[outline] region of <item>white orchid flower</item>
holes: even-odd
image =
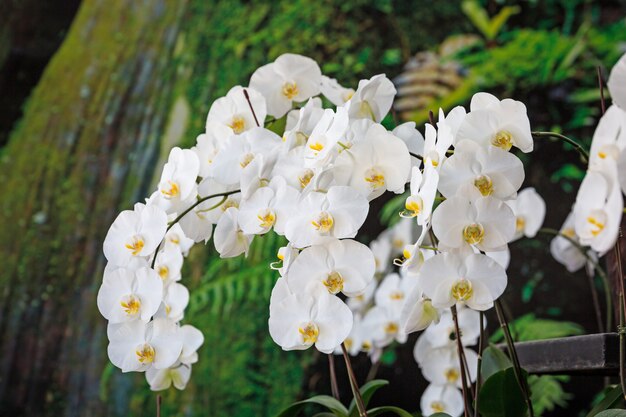
[[[422,337],[426,338],[431,349],[447,346],[452,346],[456,347],[456,332],[455,325],[450,309],[442,310],[439,322],[433,324],[425,330]],[[461,341],[464,346],[472,346],[476,344],[480,335],[480,313],[469,308],[465,308],[461,303],[457,307],[457,316],[459,329],[461,336]]]
[[[406,146],[403,141],[387,131],[382,125],[373,124],[368,130],[365,138],[339,154],[334,165],[334,172],[335,178],[339,184],[348,185],[359,191],[370,200],[378,197],[386,190],[399,194],[403,192],[405,185],[409,178],[411,167],[410,157]]]
[[[369,246],[374,256],[375,260],[376,269],[376,273],[381,274],[387,272],[390,263],[392,250],[392,244],[390,240],[385,236],[381,236],[371,242]]]
[[[455,146],[455,153],[444,161],[441,167],[440,174],[439,189],[442,195],[448,198],[454,196],[460,188],[469,185],[473,186],[484,196],[491,195],[503,200],[514,198],[525,177],[523,163],[516,156],[497,147],[483,147],[474,141],[462,140]]]
[[[568,271],[572,273],[577,271],[581,268],[588,262],[587,258],[577,245],[580,245],[580,240],[575,231],[575,220],[574,213],[570,212],[567,217],[560,230],[560,234],[565,236],[557,236],[553,238],[550,244],[550,251],[555,260],[565,266]],[[588,250],[587,254],[592,254],[593,250]]]
[[[330,188],[326,194],[318,192],[311,192],[304,196],[299,202],[292,217],[288,220],[285,229],[285,235],[292,244],[299,248],[321,243],[329,237],[342,238],[353,238],[364,222],[369,209],[369,205],[366,199],[357,191],[349,187],[341,186],[335,186]]]
[[[243,253],[247,256],[250,244],[254,236],[246,234],[242,231],[239,222],[239,209],[230,206],[223,214],[215,227],[213,240],[216,249],[222,258],[227,258],[239,256]]]
[[[613,67],[610,74],[607,84],[607,86],[614,104],[620,107],[624,111],[626,111],[626,54],[624,54]]]
[[[378,74],[367,80],[363,80],[359,81],[358,87],[350,99],[344,106],[349,110],[350,119],[355,119],[368,118],[377,123],[381,121],[389,111],[396,93],[396,90],[392,82],[383,74]]]
[[[291,108],[293,102],[303,102],[320,93],[321,71],[317,63],[310,58],[294,54],[283,54],[272,63],[259,67],[252,75],[250,81],[250,88],[257,90],[265,97],[267,105],[267,114],[279,118],[286,114]]]
[[[453,138],[450,127],[444,124],[438,131],[430,124],[425,124],[425,141],[423,154],[424,166],[431,166],[439,170],[446,157],[446,153],[452,144]]]
[[[160,250],[158,254],[154,265],[154,269],[162,280],[164,284],[168,284],[171,282],[179,281],[181,278],[181,271],[184,261],[183,256],[178,248],[174,246],[170,246],[166,245],[164,249]]]
[[[582,245],[589,246],[600,254],[600,257],[613,247],[617,238],[623,211],[623,200],[621,191],[603,174],[599,172],[588,171],[580,187],[573,210],[575,218],[575,231]]]
[[[285,147],[290,150],[296,147],[304,146],[315,128],[325,113],[321,100],[317,97],[308,100],[306,104],[302,108],[289,111],[287,118],[285,130],[282,139],[285,143]]]
[[[402,331],[407,334],[426,329],[433,323],[439,322],[439,311],[433,307],[430,299],[423,297],[423,292],[419,286],[415,285],[406,298],[400,314],[400,326]]]
[[[439,240],[439,247],[443,249],[458,248],[473,246],[482,251],[493,251],[504,250],[515,234],[515,216],[510,207],[500,200],[490,196],[484,197],[474,189],[466,188],[464,192],[448,199],[441,203],[434,212],[432,218],[433,231]]]
[[[242,178],[242,174],[261,153],[269,160],[265,161],[268,167],[274,166],[272,161],[277,157],[276,150],[281,146],[282,142],[281,138],[270,130],[256,127],[246,131],[234,140],[230,140],[217,155],[213,163],[213,170],[214,178],[221,183],[227,185],[239,184]]]
[[[307,140],[304,153],[305,163],[308,168],[320,168],[327,165],[334,160],[338,152],[337,146],[339,142],[345,135],[349,125],[349,119],[348,114],[345,108],[339,107],[336,112],[330,109],[326,109]]]
[[[177,224],[173,224],[167,232],[164,239],[165,247],[173,247],[180,251],[184,257],[188,255],[189,251],[194,244],[194,240],[187,237],[179,223],[175,223]]]
[[[293,211],[297,203],[300,196],[298,190],[286,184],[286,181],[281,177],[274,177],[269,186],[259,188],[253,193],[251,197],[242,202],[239,211],[239,221],[241,229],[245,234],[250,235],[264,234],[273,228],[276,233],[280,235],[284,235],[284,229],[289,216]]]
[[[122,211],[117,217],[111,226],[104,240],[103,248],[105,256],[112,265],[123,266],[129,265],[135,258],[147,257],[154,253],[164,236],[167,228],[167,215],[163,210],[157,207],[136,203],[133,211],[129,210]]]
[[[420,402],[421,413],[425,416],[429,416],[438,413],[445,413],[455,417],[462,415],[465,406],[462,394],[457,388],[449,385],[440,385],[430,384],[423,393]]]
[[[189,302],[189,290],[183,285],[176,282],[170,282],[164,287],[163,300],[161,306],[156,316],[162,318],[166,318],[171,320],[177,322],[183,319],[185,310]]]
[[[607,110],[606,113],[602,116],[594,133],[590,149],[589,170],[601,171],[615,179],[615,165],[619,159],[621,153],[626,147],[626,111],[615,105],[611,105]]]
[[[416,241],[418,237],[418,232],[419,230],[414,220],[407,218],[402,218],[390,228],[384,231],[378,239],[387,239],[390,241],[392,248],[391,257],[392,259],[402,255],[406,246]]]
[[[197,155],[199,163],[199,171],[198,175],[203,178],[211,177],[213,174],[213,164],[219,152],[228,141],[233,134],[230,128],[215,122],[208,122],[206,128],[206,133],[198,135],[195,146],[190,149]]]
[[[405,343],[407,339],[407,335],[400,326],[400,319],[399,314],[395,313],[392,309],[376,305],[365,314],[363,321],[363,325],[366,333],[370,335],[375,347],[383,348],[393,342],[394,340],[400,343]]]
[[[208,132],[210,123],[218,123],[222,126],[229,128],[233,134],[240,134],[254,127],[262,126],[266,118],[267,112],[265,99],[262,94],[252,88],[245,88],[241,86],[235,86],[229,90],[226,96],[216,99],[211,106],[207,118],[207,130]],[[248,103],[244,91],[248,93],[250,103]]]
[[[475,141],[483,146],[495,146],[508,151],[514,146],[526,153],[531,152],[534,144],[530,128],[530,124],[527,114],[526,107],[523,103],[510,99],[501,100],[488,93],[476,93],[471,100],[471,111],[465,117],[458,130],[456,140],[461,141],[466,139]]]
[[[168,389],[173,385],[179,390],[184,390],[190,379],[191,375],[191,366],[178,363],[169,368],[163,369],[157,369],[153,367],[146,369],[146,379],[152,391],[160,391]]]
[[[321,80],[321,94],[325,96],[330,102],[336,106],[342,106],[351,99],[355,92],[355,90],[351,88],[347,88],[340,85],[336,79],[332,78],[322,75]]]
[[[114,324],[137,320],[147,323],[158,310],[163,294],[163,283],[154,270],[147,268],[141,268],[134,271],[121,268],[111,271],[106,271],[103,278],[103,282],[98,292],[97,303],[99,311],[109,322]]]
[[[384,307],[392,311],[395,316],[399,317],[405,302],[407,298],[417,284],[417,279],[410,276],[405,276],[401,277],[398,273],[390,273],[382,280],[375,293],[375,301],[376,305]]]
[[[515,240],[525,236],[531,238],[535,236],[542,225],[545,217],[546,209],[545,203],[542,197],[538,194],[534,188],[530,187],[525,189],[520,192],[515,200],[510,200],[506,202],[513,211],[516,218],[516,231],[513,239]]]
[[[354,312],[364,312],[368,307],[372,301],[378,284],[376,280],[372,279],[361,293],[351,297],[347,298],[346,302],[349,308]]]
[[[456,106],[446,115],[441,107],[439,110],[438,120],[436,124],[438,129],[445,131],[453,138],[452,143],[456,148],[457,138],[457,134],[460,126],[465,118],[466,114],[466,109],[462,106]]]
[[[296,248],[290,243],[285,246],[279,248],[277,255],[278,261],[271,264],[270,265],[271,268],[278,271],[281,277],[286,276],[292,264],[299,255],[300,251]]]
[[[113,364],[124,372],[135,371],[145,371],[151,367],[158,369],[165,369],[171,366],[177,361],[182,350],[182,342],[178,333],[179,328],[174,321],[165,319],[156,319],[146,324],[139,320],[118,324],[110,323],[107,328],[109,343],[107,350],[109,358]]]
[[[204,342],[204,337],[201,331],[193,326],[189,325],[182,325],[178,331],[182,341],[182,348],[179,360],[181,363],[189,365],[198,362],[198,356],[197,351]]]
[[[425,165],[423,174],[418,167],[413,167],[410,182],[410,194],[405,203],[405,210],[401,215],[405,217],[415,217],[417,220],[417,224],[425,227],[430,224],[430,220],[439,182],[440,177],[435,167],[431,165]]]
[[[198,176],[200,164],[196,153],[192,150],[175,147],[170,151],[168,162],[164,165],[161,177],[158,186],[158,194],[154,195],[155,202],[158,206],[163,208],[167,213],[175,213],[186,208],[189,201],[193,201],[197,194],[197,187],[196,180]]]
[[[273,297],[270,303],[269,331],[273,340],[285,350],[304,350],[314,345],[321,353],[330,353],[347,338],[351,330],[353,319],[352,312],[340,299],[333,295],[321,292],[313,295],[302,293],[291,294],[281,299]]]
[[[494,301],[503,293],[507,283],[507,277],[504,268],[486,255],[478,254],[465,255],[457,252],[445,252],[437,255],[427,260],[422,267],[418,280],[418,285],[423,289],[425,296],[432,300],[432,305],[436,308],[447,308],[458,302],[462,302],[472,309],[483,311],[492,307]]]
[[[437,385],[450,385],[462,388],[462,381],[458,349],[456,345],[451,345],[430,350],[426,355],[424,361],[420,364],[422,373],[425,379],[430,382]],[[466,371],[472,383],[476,380],[477,367],[478,363],[478,356],[476,352],[467,348],[463,348],[467,366]]]
[[[290,288],[305,288],[313,283],[323,286],[331,295],[341,292],[347,296],[352,297],[363,293],[368,285],[373,279],[375,271],[375,263],[373,254],[367,246],[350,239],[342,240],[331,239],[321,244],[308,247],[299,254],[290,267],[288,277]]]

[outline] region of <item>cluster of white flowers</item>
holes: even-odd
[[[614,247],[618,235],[624,207],[622,191],[626,192],[626,56],[624,54],[612,70],[607,84],[613,103],[606,111],[600,120],[593,137],[589,154],[588,169],[580,187],[573,208],[560,230],[561,236],[555,237],[551,243],[551,251],[555,259],[562,263],[571,272],[577,271],[584,266],[593,264],[597,258],[602,256]],[[579,248],[584,247],[584,252]]]
[[[248,87],[237,86],[211,105],[205,131],[191,150],[172,149],[155,192],[143,203],[118,215],[104,241],[104,252],[108,261],[97,305],[108,322],[109,358],[123,371],[144,371],[152,389],[184,388],[204,337],[195,327],[181,324],[190,292],[180,283],[183,260],[193,244],[211,240],[222,258],[246,254],[254,237],[273,231],[289,240],[272,265],[280,274],[270,297],[269,333],[284,350],[315,348],[324,353],[335,353],[343,342],[351,355],[365,350],[375,361],[384,347],[394,342],[405,343],[409,333],[426,329],[415,347],[415,357],[431,385],[422,398],[423,415],[444,411],[454,416],[461,413],[459,362],[450,307],[457,306],[462,346],[474,345],[480,332],[477,311],[489,310],[507,286],[508,243],[523,236],[534,237],[543,222],[546,205],[534,189],[519,190],[524,180],[524,165],[511,149],[530,153],[534,145],[524,104],[481,92],[473,96],[469,112],[460,106],[426,124],[423,136],[412,121],[387,130],[381,123],[390,110],[396,91],[391,81],[381,74],[360,82],[354,91],[323,75],[316,61],[288,53],[255,71]],[[614,136],[611,143],[597,139],[583,193],[573,212],[587,224],[576,225],[577,234],[600,253],[616,234],[603,235],[615,222],[612,203],[617,199],[621,218],[622,196],[615,197],[619,150],[623,148]],[[409,189],[401,220],[368,246],[353,240],[367,217],[371,201],[386,192],[403,193]],[[470,380],[475,377],[476,352],[465,348]],[[619,110],[624,125],[623,110],[610,108],[600,134],[615,127],[609,116]],[[285,122],[285,128],[276,134],[278,118]],[[613,157],[613,172],[603,163]]]

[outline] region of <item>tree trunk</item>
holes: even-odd
[[[95,415],[100,408],[97,389],[104,358],[104,324],[95,307],[95,296],[103,267],[101,244],[108,226],[119,210],[146,194],[147,184],[153,172],[171,103],[175,67],[170,66],[185,1],[120,1],[93,0],[84,2],[63,46],[51,62],[29,101],[24,117],[2,155],[0,181],[2,228],[0,232],[0,256],[3,264],[0,278],[0,415]]]

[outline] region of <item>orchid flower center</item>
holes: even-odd
[[[168,235],[168,240],[172,243],[178,245],[180,242],[180,237],[175,233],[170,233],[172,234]]]
[[[259,221],[259,226],[265,229],[268,229],[274,225],[276,220],[276,216],[272,209],[268,209],[270,208],[267,208],[260,210],[257,216],[257,217]]]
[[[454,368],[449,368],[444,372],[445,376],[448,383],[453,384],[457,381],[460,375],[459,374],[458,370]]]
[[[319,213],[316,219],[311,222],[313,226],[317,231],[325,233],[329,232],[333,226],[334,220],[331,214],[325,211]]]
[[[429,152],[426,157],[425,160],[430,162],[433,167],[437,167],[438,166],[440,161],[439,154],[434,150],[433,150]]]
[[[386,333],[390,335],[394,335],[398,332],[399,328],[398,324],[394,322],[388,322],[385,326],[384,330],[385,330]]]
[[[125,313],[129,316],[135,315],[139,312],[141,305],[140,299],[136,296],[131,294],[123,297],[120,304]]]
[[[343,93],[343,95],[342,98],[344,102],[344,103],[350,100],[353,96],[355,92],[354,90],[350,89]]]
[[[319,333],[319,329],[317,325],[313,322],[309,322],[302,326],[297,329],[302,337],[303,343],[309,345],[314,343],[317,341]]]
[[[243,132],[245,129],[245,119],[240,116],[234,116],[231,121],[231,123],[227,125],[232,129],[234,133],[238,134]]]
[[[485,232],[483,226],[479,223],[474,223],[467,226],[463,229],[463,237],[466,242],[471,245],[480,244],[484,237]]]
[[[251,153],[246,153],[240,161],[240,164],[241,168],[245,168],[246,167],[253,161],[255,156]]]
[[[597,153],[597,156],[601,159],[612,158],[610,159],[617,160],[619,157],[620,151],[619,147],[614,144],[609,144],[602,146]]]
[[[347,338],[344,340],[344,344],[347,350],[350,350],[353,345],[353,340],[351,338]]]
[[[331,294],[336,294],[343,290],[344,284],[344,280],[342,276],[339,272],[332,271],[323,282],[325,286]]]
[[[155,357],[155,350],[150,344],[146,343],[137,347],[136,352],[137,359],[140,363],[145,364],[149,364],[153,362]]]
[[[163,188],[161,189],[161,193],[167,198],[173,198],[177,196],[180,192],[178,184],[176,182],[170,181],[168,179],[169,188]]]
[[[516,231],[518,232],[522,232],[524,229],[526,224],[526,220],[525,219],[523,216],[517,216],[516,219]]]
[[[297,84],[294,82],[285,82],[282,87],[282,93],[287,99],[291,100],[296,96],[297,96],[299,92]]]
[[[402,291],[396,290],[397,291],[392,291],[389,296],[391,300],[398,301],[404,299],[404,294]]]
[[[594,237],[598,236],[604,229],[606,224],[606,217],[605,213],[596,210],[589,215],[586,219],[588,229],[590,234]]]
[[[168,278],[169,274],[169,269],[167,266],[163,265],[159,266],[157,271],[162,280],[166,280]]]
[[[312,150],[313,150],[315,155],[316,155],[321,151],[324,149],[324,145],[318,141],[310,143],[309,142],[308,147]]]
[[[471,298],[473,294],[473,290],[471,282],[465,279],[461,279],[454,283],[451,289],[451,295],[458,301],[466,301]]]
[[[419,196],[409,196],[405,203],[405,208],[409,213],[410,217],[414,217],[419,215],[423,209],[423,199]]]
[[[362,117],[369,118],[374,121],[376,121],[376,119],[373,111],[371,106],[368,101],[364,100],[360,103],[359,112],[361,116]]]
[[[510,150],[513,144],[513,136],[509,131],[503,130],[496,133],[491,142],[492,145],[508,151]]]
[[[298,176],[298,178],[300,185],[301,189],[304,189],[310,182],[314,175],[314,172],[310,169],[306,169],[303,173],[302,175]]]
[[[372,346],[371,342],[367,341],[363,341],[361,345],[361,350],[365,351],[363,352],[368,352],[372,347]]]
[[[136,256],[142,251],[145,244],[144,239],[140,236],[133,236],[130,242],[126,244],[125,245],[126,248],[131,251],[132,255]]]
[[[570,238],[570,239],[574,239],[576,236],[575,230],[573,228],[569,227],[570,228],[564,228],[561,232],[561,234]]]
[[[443,402],[439,401],[435,401],[431,402],[430,406],[434,414],[435,413],[443,413],[445,410],[445,406]]]
[[[365,181],[369,183],[371,188],[375,190],[384,186],[385,184],[385,178],[384,174],[379,168],[374,167],[369,169],[365,173]]]
[[[480,192],[484,196],[488,196],[492,194],[494,190],[493,183],[489,176],[485,175],[482,175],[477,177],[474,181],[475,186]]]

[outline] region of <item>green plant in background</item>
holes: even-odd
[[[476,28],[476,29],[480,31],[487,41],[493,41],[498,35],[509,18],[514,15],[520,13],[521,9],[519,6],[503,6],[498,13],[490,19],[487,12],[482,6],[478,0],[464,0],[461,6],[462,10]]]

